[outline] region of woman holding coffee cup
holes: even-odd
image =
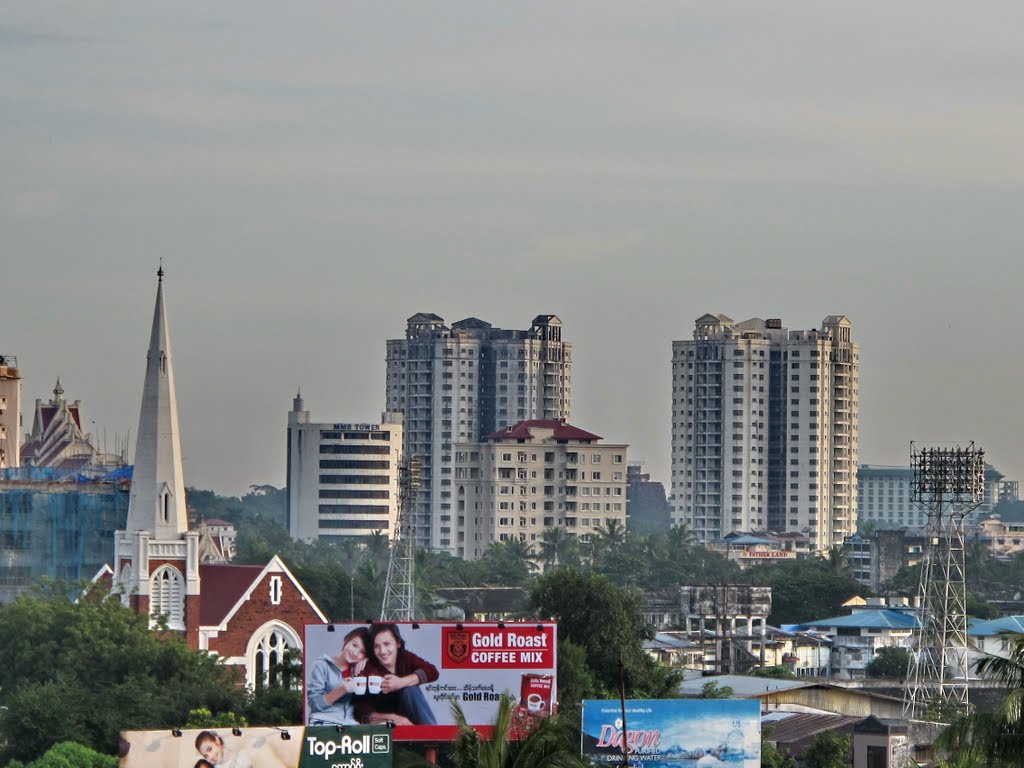
[[[438,679],[439,673],[435,666],[408,650],[397,626],[390,623],[377,623],[370,626],[370,659],[366,669],[368,685],[366,696],[360,698],[356,705],[356,712],[361,722],[374,723],[390,722],[396,725],[436,725],[436,718],[419,686]]]
[[[366,627],[357,627],[344,636],[342,650],[336,655],[324,655],[315,662],[311,672],[307,692],[309,725],[357,725],[353,703],[354,697],[364,695],[367,689],[367,678],[362,674],[367,662],[370,632]]]

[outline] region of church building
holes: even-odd
[[[228,664],[243,667],[245,685],[256,686],[267,683],[272,665],[280,662],[286,649],[301,653],[304,625],[329,621],[278,556],[264,566],[208,564],[203,557],[202,532],[189,530],[169,329],[164,301],[162,267],[158,272],[158,285],[146,368],[126,529],[116,533],[112,580],[123,601],[140,614],[148,615],[154,628],[164,621],[168,630],[181,633],[191,647],[219,654]]]

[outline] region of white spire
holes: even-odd
[[[178,539],[188,528],[176,399],[169,332],[163,298],[162,281],[162,265],[158,273],[158,286],[149,347],[137,438],[132,486],[127,525],[127,531],[149,531],[156,540]]]

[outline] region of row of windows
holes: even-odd
[[[318,495],[320,499],[390,499],[390,491],[386,490],[366,490],[344,489],[321,489]]]
[[[319,512],[323,514],[366,515],[374,515],[387,514],[388,510],[388,505],[346,504],[319,504]]]
[[[366,460],[322,460],[318,462],[321,469],[351,469],[386,470],[390,468],[390,461]]]
[[[384,485],[389,485],[391,481],[391,477],[384,475],[319,475],[319,482],[322,484],[347,484]]]
[[[388,446],[339,444],[321,444],[319,452],[322,454],[341,454],[364,455],[388,455],[391,450]]]
[[[357,520],[325,520],[321,519],[318,526],[322,529],[357,529],[386,530],[389,524],[387,519]]]
[[[325,431],[320,431],[320,440],[338,440],[342,439],[347,440],[390,440],[391,436],[390,431],[368,432],[369,431],[351,432]]]

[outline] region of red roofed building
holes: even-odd
[[[187,516],[171,349],[164,305],[161,269],[146,369],[126,530],[115,534],[114,587],[137,613],[149,615],[154,626],[162,620],[169,630],[182,633],[191,647],[217,653],[229,663],[243,667],[247,686],[267,682],[271,668],[289,648],[301,652],[304,624],[328,622],[324,615],[276,555],[265,567],[208,563],[212,539],[208,525],[190,531]]]
[[[556,564],[555,558],[541,554],[540,543],[566,535],[585,538],[599,529],[607,530],[610,523],[626,526],[626,444],[601,444],[602,437],[559,419],[525,420],[487,435],[480,442],[455,444],[454,490],[459,554],[470,559],[480,558],[493,542],[518,540],[533,546],[537,561],[546,567]],[[554,528],[563,533],[545,533]]]

